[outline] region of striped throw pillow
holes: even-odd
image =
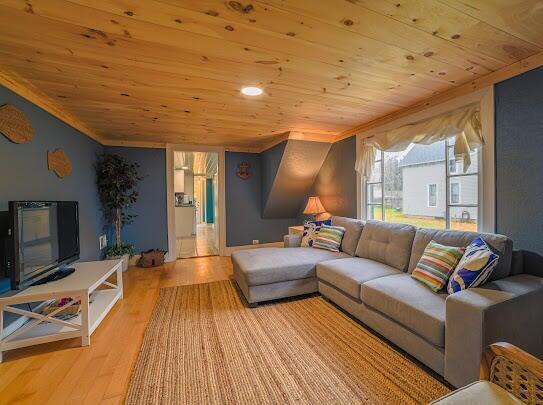
[[[415,279],[425,284],[435,292],[439,291],[446,285],[449,278],[458,263],[464,254],[465,248],[445,246],[431,240],[425,249],[421,258],[411,275]]]
[[[345,231],[345,227],[335,226],[323,225],[317,235],[317,237],[312,246],[315,248],[323,249],[335,252],[339,252],[339,250]]]

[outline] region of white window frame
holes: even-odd
[[[478,212],[478,232],[496,232],[496,204],[495,151],[495,122],[494,99],[494,89],[492,85],[479,90],[433,106],[425,109],[388,122],[380,126],[372,128],[357,135],[357,159],[361,152],[360,147],[362,139],[414,122],[431,118],[435,116],[476,102],[480,102],[480,115],[482,126],[482,133],[485,144],[479,155],[478,179],[479,183]],[[366,192],[366,184],[363,178],[357,173],[357,216],[361,219],[367,219]]]
[[[450,180],[449,185],[450,205],[461,205],[462,198],[461,197],[461,183],[457,181],[455,182],[451,181]],[[458,185],[458,202],[454,202],[452,199],[453,194],[452,189],[453,184]]]
[[[438,205],[438,184],[436,183],[431,183],[427,184],[427,207],[430,208],[436,208]],[[435,186],[435,204],[433,205],[431,205],[430,196],[430,190],[431,186]]]
[[[449,169],[449,173],[452,174],[456,174],[458,172],[458,168],[457,161],[454,159],[448,159]],[[451,171],[451,162],[454,162],[454,170]]]

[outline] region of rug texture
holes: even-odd
[[[263,305],[253,309],[244,306],[232,281],[218,282],[162,289],[145,334],[143,344],[132,375],[126,399],[128,404],[265,404],[302,403],[346,404],[351,403],[389,404],[426,403],[449,392],[448,388],[389,345],[365,329],[321,297],[313,297]]]

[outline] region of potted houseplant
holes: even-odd
[[[122,226],[132,222],[135,216],[127,212],[127,209],[137,201],[138,193],[136,190],[136,186],[141,179],[138,173],[139,164],[135,163],[131,163],[121,156],[114,154],[103,153],[97,156],[95,166],[98,191],[104,214],[104,217],[108,226],[113,226],[115,233],[115,241],[113,245],[108,247],[106,254],[108,258],[122,258],[123,262],[123,271],[127,271],[128,265],[129,257],[134,254],[134,245],[123,243],[121,236],[121,232]]]

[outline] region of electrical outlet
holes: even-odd
[[[104,249],[107,245],[107,238],[105,234],[100,236],[99,237],[99,245],[100,250]]]
[[[254,245],[259,244],[259,240],[252,240],[252,244]]]

